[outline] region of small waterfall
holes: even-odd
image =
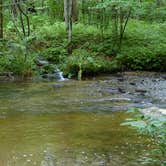
[[[59,81],[64,81],[68,79],[64,78],[63,73],[63,72],[58,69],[56,65],[56,69],[54,71],[57,76],[57,77]]]
[[[51,64],[46,60],[41,57],[37,57],[36,61],[38,66],[40,69],[44,69],[46,67],[50,65],[54,65],[53,69],[52,71],[44,72],[41,74],[42,78],[51,80],[55,80],[64,81],[69,79],[64,78],[63,73],[57,66],[56,64]]]

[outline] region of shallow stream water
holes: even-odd
[[[125,110],[129,107],[138,103],[142,106],[141,102],[144,101],[144,106],[146,101],[148,105],[152,98],[145,95],[142,98],[138,95],[132,98],[133,95],[127,91],[123,92],[114,88],[123,83],[115,82],[120,78],[107,77],[103,77],[92,80],[80,81],[82,82],[70,80],[63,82],[4,82],[0,82],[0,166],[81,166],[140,166],[139,158],[148,155],[153,146],[153,140],[142,136],[133,129],[126,126],[120,126],[125,119],[130,117],[130,114],[126,114]]]

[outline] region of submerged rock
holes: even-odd
[[[150,108],[142,109],[141,112],[147,115],[154,116],[162,116],[160,115],[165,116],[166,116],[166,109],[162,108],[154,107],[148,107]]]
[[[47,73],[49,74],[44,74],[43,73],[42,78],[52,80],[58,80],[59,78],[56,74],[52,73]]]
[[[61,84],[53,84],[52,86],[54,89],[61,88],[64,86]]]
[[[156,73],[146,72],[144,73],[131,72],[127,73],[123,73],[119,75],[111,75],[103,79],[107,79],[107,81],[97,81],[93,86],[97,89],[101,89],[98,92],[104,96],[104,95],[108,96],[113,95],[120,98],[130,98],[131,100],[129,107],[130,106],[145,108],[153,106],[159,107],[166,108],[166,80],[164,79],[166,74],[160,73]],[[119,81],[118,79],[120,78],[123,77],[125,81]]]
[[[118,90],[120,93],[125,93],[127,92],[123,89],[119,87]]]
[[[144,89],[135,89],[135,92],[144,93],[146,93],[148,91]]]

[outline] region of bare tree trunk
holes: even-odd
[[[66,27],[67,31],[68,29],[68,0],[64,0],[64,16]]]
[[[3,5],[2,7],[3,3],[3,0],[0,0],[0,38],[3,38]]]
[[[18,13],[17,6],[17,0],[11,0],[12,4],[11,2],[11,16],[13,24],[14,25],[16,34],[21,38],[22,38],[21,32],[20,32],[16,22],[17,22]]]
[[[120,32],[120,49],[122,44],[122,39],[123,39],[124,33],[125,32],[127,24],[128,22],[132,11],[132,9],[130,8],[126,20],[125,20],[124,24],[121,30],[121,32]],[[124,18],[123,19],[124,19]],[[123,21],[124,21],[124,20]]]
[[[11,3],[12,3],[11,6],[11,10],[15,18],[16,18],[18,13],[17,12],[17,7],[16,2],[17,4],[16,0],[12,0]]]
[[[20,5],[20,0],[17,0],[17,5],[20,15],[20,20],[23,32],[24,36],[28,36],[30,35],[30,24],[29,17],[23,10]],[[27,27],[27,35],[26,35],[25,26],[23,21],[23,17],[22,17],[23,15],[26,19]]]
[[[41,6],[43,9],[44,5],[44,0],[42,0]]]
[[[22,31],[25,38],[26,35],[25,28],[23,19],[22,14],[20,11],[20,20]]]
[[[72,7],[73,5],[72,0],[64,0],[64,16],[66,25],[66,29],[68,33],[68,53],[72,53]]]
[[[77,0],[73,0],[73,5],[72,3],[73,10],[72,8],[73,21],[76,22],[78,21],[78,4]]]

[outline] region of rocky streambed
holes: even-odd
[[[113,110],[121,110],[121,106],[125,110],[131,107],[146,108],[153,107],[157,107],[165,109],[166,107],[166,73],[143,72],[122,72],[124,73],[119,73],[103,76],[96,77],[84,80],[82,84],[87,87],[86,88],[88,92],[87,95],[92,97],[90,98],[74,100],[80,102],[103,102],[103,101],[107,102],[109,101],[114,102]],[[60,83],[55,80],[60,77],[55,77],[54,79],[48,79],[51,83],[52,89],[63,88],[69,88],[70,84],[72,86],[74,80],[60,79]],[[20,79],[14,78],[12,73],[0,73],[0,85],[2,81],[3,82],[17,81]],[[62,82],[67,80],[68,83]],[[81,88],[84,92],[84,87]],[[76,80],[75,84],[77,84]],[[55,73],[56,76],[58,75]],[[43,79],[46,80],[46,78]],[[117,106],[116,104],[117,101]]]
[[[146,108],[153,107],[153,110],[155,110],[154,107],[159,108],[164,110],[166,107],[166,74],[164,73],[139,72],[123,72],[125,73],[120,73],[112,75],[108,77],[97,78],[98,82],[97,80],[92,86],[94,86],[100,94],[108,97],[109,99],[109,96],[114,96],[114,100],[120,100],[125,101],[128,103],[124,105],[122,105],[123,110],[131,107]],[[115,105],[114,109],[118,109],[119,111],[120,104],[119,107]],[[163,112],[164,114],[164,111],[160,111]]]

